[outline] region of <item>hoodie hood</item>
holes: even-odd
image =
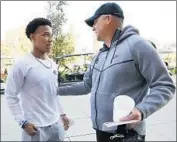
[[[122,29],[123,30],[118,29],[115,31],[112,41],[112,43],[116,41],[116,42],[120,42],[124,40],[130,36],[133,35],[139,35],[139,33],[138,29],[137,29],[134,27],[130,25],[126,26]],[[101,52],[111,49],[107,47],[105,43],[103,45],[103,48],[100,49]]]
[[[130,36],[133,35],[139,35],[139,33],[138,29],[137,29],[134,27],[130,25],[126,26],[121,30],[118,29],[118,31],[117,29],[113,37],[112,42],[119,40],[118,41],[120,42],[124,40]]]

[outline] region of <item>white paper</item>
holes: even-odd
[[[103,123],[102,128],[103,131],[107,131],[116,130],[117,128],[117,126],[125,124],[135,123],[139,121],[137,120],[129,120],[131,121],[127,121],[113,122],[107,122]]]

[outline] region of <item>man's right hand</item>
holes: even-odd
[[[31,123],[27,123],[27,125],[26,123],[24,129],[27,134],[31,136],[32,136],[36,135],[37,131],[38,131],[36,127],[32,124]]]

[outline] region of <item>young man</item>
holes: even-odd
[[[68,120],[66,116],[63,111],[57,96],[58,92],[58,83],[57,79],[58,75],[57,66],[47,55],[51,51],[52,37],[52,26],[50,21],[46,19],[42,18],[36,18],[29,23],[26,28],[26,35],[32,43],[33,48],[31,53],[29,53],[15,63],[11,71],[8,76],[6,85],[5,94],[7,101],[8,106],[14,118],[23,130],[22,131],[22,141],[64,141],[64,127],[67,131],[68,127]]]
[[[72,86],[62,87],[59,90],[59,94],[64,95],[78,95],[91,93],[91,116],[93,127],[96,131],[97,141],[102,142],[109,142],[110,136],[114,135],[115,131],[105,132],[102,128],[103,123],[113,121],[113,102],[115,97],[119,95],[127,95],[133,98],[136,102],[136,106],[128,116],[122,119],[122,121],[137,120],[136,124],[127,125],[126,130],[131,129],[129,135],[125,135],[124,139],[132,138],[130,141],[133,142],[132,134],[138,133],[138,136],[136,140],[140,141],[144,140],[146,134],[145,129],[145,119],[149,116],[157,111],[168,103],[172,98],[175,91],[175,87],[172,80],[169,75],[166,67],[156,51],[149,42],[140,37],[138,30],[131,26],[123,27],[124,14],[120,6],[115,3],[105,3],[97,9],[93,16],[85,21],[94,31],[98,40],[104,42],[104,46],[96,56],[94,57],[88,70],[85,74],[83,82]],[[119,128],[124,128],[119,126],[117,133],[122,133]],[[147,94],[149,88],[151,89],[150,94]]]

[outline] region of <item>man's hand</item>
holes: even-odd
[[[26,125],[25,123],[24,129],[27,134],[31,136],[32,136],[36,135],[37,131],[37,129],[33,124],[29,123],[28,123]]]
[[[62,121],[64,126],[64,129],[67,131],[69,127],[69,121],[66,115],[67,114],[62,114],[64,115],[60,115]]]
[[[132,120],[136,120],[139,122],[129,124],[127,125],[129,129],[131,129],[135,128],[137,124],[139,124],[142,119],[142,115],[140,111],[140,109],[139,111],[136,107],[134,108],[133,109],[129,115],[120,119],[122,121],[128,121]]]

